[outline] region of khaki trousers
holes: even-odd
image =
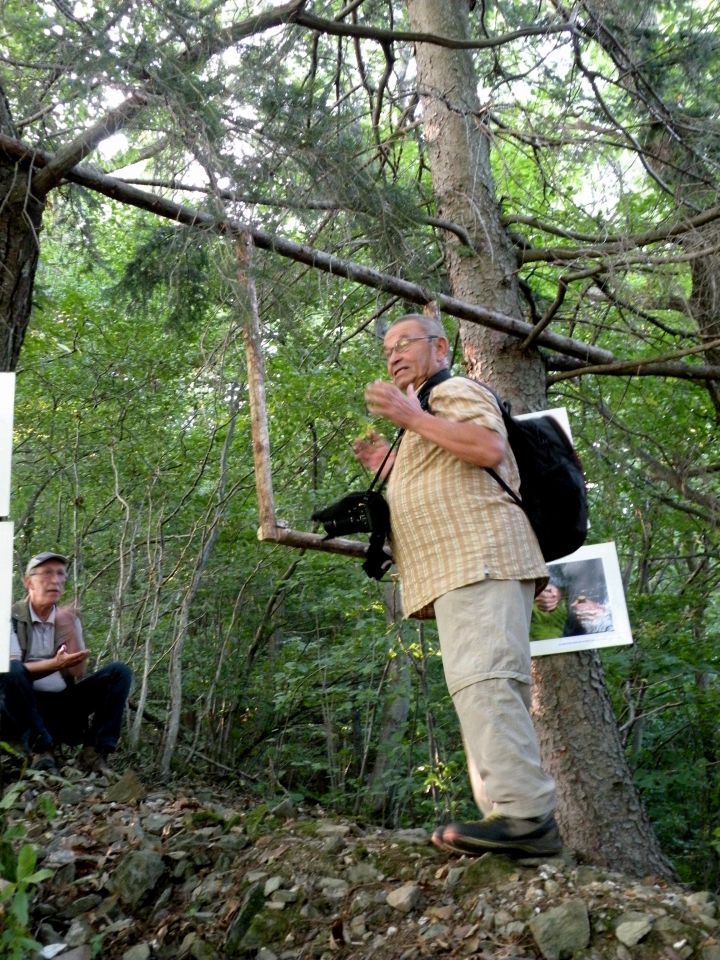
[[[535,582],[505,581],[488,579],[451,591],[435,600],[435,611],[446,680],[460,723],[474,798],[483,815],[495,812],[521,818],[540,816],[552,811],[555,805],[555,784],[542,768],[537,738],[530,714],[531,694],[529,627]]]

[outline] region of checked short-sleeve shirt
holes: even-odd
[[[400,574],[404,614],[413,615],[449,591],[485,579],[512,580],[533,580],[547,577],[547,569],[536,538],[525,514],[486,470],[463,461],[410,430],[403,436],[387,487],[387,498],[390,506],[393,554]],[[438,384],[431,392],[430,409],[435,416],[455,421],[471,421],[506,436],[502,416],[493,395],[479,384],[459,376]],[[519,480],[516,462],[508,445],[507,456],[496,470],[514,490],[518,490]]]

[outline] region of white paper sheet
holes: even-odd
[[[0,673],[9,671],[9,645],[11,626],[11,618],[13,558],[13,523],[9,521],[0,522]]]
[[[0,373],[0,518],[10,516],[10,487],[11,471],[13,424],[15,385],[15,373]]]

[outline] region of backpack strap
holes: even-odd
[[[495,400],[501,413],[508,437],[508,443],[510,446],[510,428],[513,422],[510,411],[510,403],[502,398],[488,385],[469,377],[461,377],[483,388],[491,394]],[[523,508],[522,500],[507,482],[491,467],[484,468],[519,507]],[[430,385],[425,396],[426,405],[422,407],[432,414],[429,402],[430,389],[438,383],[451,377],[448,370],[442,370],[445,375]],[[431,384],[429,379],[424,386]]]
[[[440,383],[452,377],[452,375],[447,368],[441,368],[424,382],[417,394],[417,397],[423,410],[431,413],[429,401],[430,395],[433,388]],[[390,454],[397,448],[405,432],[405,428],[401,428],[398,432],[385,457],[379,467],[367,491],[371,493],[378,482],[377,492],[381,492],[387,480],[387,476],[381,483],[379,480]]]

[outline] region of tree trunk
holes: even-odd
[[[557,817],[565,840],[586,860],[632,874],[653,874],[664,877],[672,876],[671,865],[660,850],[633,782],[617,729],[617,725],[607,691],[601,662],[596,651],[540,657],[535,663],[534,707],[542,754],[559,785]]]
[[[0,275],[0,372],[15,371],[31,312],[33,288],[39,253],[39,239],[45,202],[32,195],[30,173],[0,151],[0,247],[2,251],[2,271]]]
[[[671,875],[671,868],[661,853],[627,767],[599,661],[595,655],[567,654],[541,658],[535,663],[537,725],[545,766],[557,781],[559,798],[558,818],[566,844],[598,863],[633,873]],[[490,165],[489,134],[476,93],[477,81],[470,53],[417,44],[416,56],[425,134],[439,215],[464,226],[474,242],[476,255],[469,255],[448,232],[444,244],[452,295],[521,318],[516,257],[502,225]],[[545,405],[545,370],[537,351],[522,352],[518,342],[501,333],[466,324],[462,330],[466,365],[471,376],[490,382],[501,394],[511,399],[516,411],[540,409]],[[468,37],[467,0],[407,0],[412,30],[460,38]]]

